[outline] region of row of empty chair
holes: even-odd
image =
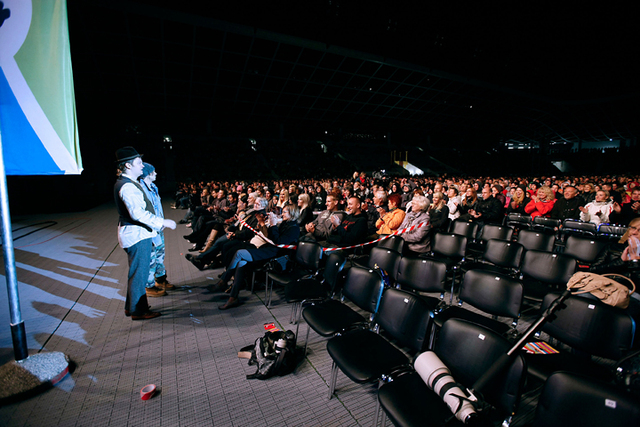
[[[436,425],[452,416],[438,396],[428,389],[410,365],[416,356],[427,348],[433,349],[461,384],[470,387],[511,344],[499,333],[473,321],[452,317],[444,319],[436,340],[430,346],[427,337],[436,320],[449,309],[434,314],[432,306],[418,294],[409,290],[386,287],[379,272],[355,266],[348,270],[343,289],[346,298],[358,306],[355,310],[336,298],[305,307],[303,316],[310,327],[328,338],[327,351],[333,362],[329,387],[329,396],[333,395],[337,387],[339,370],[356,383],[379,382],[379,400],[385,412],[396,425]],[[516,412],[527,372],[531,378],[560,383],[560,390],[572,390],[582,386],[587,399],[592,389],[616,397],[625,410],[633,407],[634,397],[610,384],[613,372],[590,360],[565,351],[552,355],[517,355],[503,376],[492,382],[490,390],[483,391],[483,397],[494,409],[493,416],[507,420]],[[553,337],[580,350],[584,354],[615,359],[631,346],[634,324],[622,311],[585,298],[571,297],[553,320],[542,329]],[[541,400],[571,399],[560,391],[546,388]],[[619,412],[610,415],[621,420],[637,420],[638,412],[636,407],[630,414]],[[537,410],[536,418],[543,426],[549,417],[547,404]],[[599,409],[584,419],[603,419]],[[549,294],[544,300],[543,307],[551,303],[558,295]],[[562,410],[561,406],[553,405],[553,411]],[[363,311],[370,316],[362,315],[357,311]]]

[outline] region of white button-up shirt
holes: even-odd
[[[132,219],[145,224],[152,228],[152,232],[143,227],[136,225],[120,225],[118,228],[118,237],[119,243],[122,248],[128,248],[145,239],[152,238],[157,235],[157,231],[163,230],[163,218],[157,216],[146,210],[146,204],[142,190],[133,183],[127,182],[120,188],[119,195],[123,201]]]

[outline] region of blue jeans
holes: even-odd
[[[236,252],[231,261],[227,269],[222,278],[222,280],[226,282],[232,277],[234,273],[236,268],[242,267],[253,260],[252,256],[247,249],[241,249]]]
[[[155,286],[155,279],[161,277],[166,276],[166,269],[164,264],[165,254],[165,240],[163,230],[158,233],[161,242],[157,245],[154,245],[151,253],[150,270],[148,280],[146,285],[147,289]]]
[[[128,256],[128,261],[129,265],[127,295],[125,303],[125,309],[133,314],[142,314],[148,311],[148,305],[145,287],[149,277],[151,253],[152,253],[152,241],[150,238],[143,240],[128,248],[124,249]]]

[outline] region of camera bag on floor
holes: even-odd
[[[263,380],[275,376],[282,376],[290,373],[294,371],[298,363],[295,334],[291,331],[275,331],[273,332],[266,332],[263,337],[256,339],[255,344],[241,349],[241,351],[251,351],[251,356],[248,363],[250,365],[258,365],[255,374],[247,375],[247,379],[259,379]]]

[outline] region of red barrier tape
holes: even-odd
[[[388,235],[383,236],[375,240],[355,245],[345,247],[331,248],[324,248],[323,251],[326,252],[330,252],[340,250],[349,249],[366,246],[384,240],[391,238],[392,236],[404,234],[405,233],[422,227],[429,224],[429,222],[424,222],[413,226],[398,230]],[[278,245],[269,239],[260,232],[254,229],[250,226],[243,220],[240,220],[240,222],[262,238],[268,243],[279,248],[290,249],[296,249],[298,245]]]

